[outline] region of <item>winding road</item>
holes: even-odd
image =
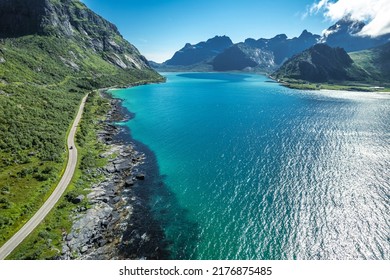
[[[47,200],[31,219],[16,233],[0,248],[0,260],[4,260],[30,233],[34,230],[53,208],[63,194],[71,180],[74,174],[75,169],[77,164],[77,149],[75,145],[75,136],[78,124],[79,124],[88,94],[82,100],[76,117],[73,123],[70,131],[68,136],[67,143],[69,153],[68,162],[64,173],[60,181],[55,189],[51,195]],[[70,147],[74,147],[71,150]]]

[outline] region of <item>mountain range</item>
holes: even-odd
[[[333,48],[325,44],[317,44],[301,53],[294,56],[281,66],[276,72],[272,74],[272,77],[289,86],[301,88],[304,83],[318,83],[335,84],[348,87],[354,89],[359,89],[363,90],[386,87],[390,87],[390,42],[380,46],[365,50],[347,53],[343,48],[337,47]]]
[[[276,70],[292,57],[308,49],[317,44],[326,44],[332,47],[344,48],[347,52],[363,50],[379,46],[389,42],[390,38],[390,33],[376,38],[357,36],[366,24],[360,21],[354,21],[348,18],[344,18],[336,23],[323,32],[322,36],[310,33],[305,29],[300,36],[289,39],[285,34],[281,34],[269,39],[261,38],[257,40],[249,38],[242,42],[236,44],[230,43],[232,41],[228,37],[223,36],[225,44],[219,44],[219,40],[214,40],[215,38],[195,45],[187,44],[170,59],[161,64],[153,63],[152,65],[155,69],[162,70],[178,71],[187,70],[230,71],[239,70],[271,73]],[[201,47],[202,53],[208,53],[208,58],[195,56],[193,51]],[[210,44],[211,40],[217,44]],[[192,57],[190,62],[187,57]]]
[[[185,66],[196,64],[202,62],[207,62],[218,54],[224,51],[229,47],[233,45],[233,43],[229,37],[225,36],[216,36],[210,39],[205,42],[201,42],[195,45],[192,45],[188,43],[180,50],[175,53],[172,58],[166,61],[165,64],[169,66],[176,66],[180,65]]]

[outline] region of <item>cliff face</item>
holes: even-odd
[[[28,1],[18,0],[0,0],[0,38],[18,37],[26,35],[35,34],[42,34],[42,29],[41,25],[42,23],[42,16],[45,14],[46,0],[32,0]]]
[[[16,38],[28,35],[33,35],[52,36],[74,41],[86,48],[90,49],[97,53],[101,53],[105,60],[123,69],[149,69],[147,61],[134,46],[122,38],[116,26],[88,9],[85,5],[77,0],[0,0],[0,38]]]
[[[149,67],[145,59],[134,46],[122,38],[115,25],[102,18],[90,10],[78,0],[0,0],[0,111],[9,124],[0,126],[0,149],[18,150],[29,149],[33,142],[38,143],[34,149],[41,151],[40,159],[48,159],[48,154],[52,154],[54,159],[61,154],[62,140],[61,135],[56,138],[57,143],[47,139],[53,136],[39,134],[35,131],[46,131],[45,127],[50,127],[42,113],[50,110],[38,107],[45,104],[45,100],[56,96],[56,103],[68,103],[94,89],[110,87],[125,87],[132,84],[163,81],[163,77]],[[69,125],[66,121],[61,123],[61,115],[73,110],[71,105],[58,111],[56,106],[51,105],[54,127],[60,127],[64,124]],[[32,123],[25,129],[8,129],[29,119]],[[24,104],[22,108],[34,108],[34,112],[24,109],[26,116],[20,113],[17,104]],[[16,115],[23,116],[22,120],[17,119]],[[2,119],[0,124],[7,123]]]
[[[249,46],[243,43],[239,43],[241,44],[236,44],[227,49],[222,53],[215,57],[212,63],[214,70],[219,71],[225,71],[251,69],[257,69],[265,71],[275,68],[274,57],[272,53],[261,49]]]
[[[53,34],[72,36],[77,31],[86,35],[91,34],[97,35],[109,32],[119,34],[115,25],[107,21],[87,8],[83,3],[77,0],[0,0],[0,37],[18,37],[26,35],[55,35]]]

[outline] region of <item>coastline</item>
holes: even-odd
[[[113,89],[119,89],[119,87],[98,90],[101,96],[110,102],[110,109],[103,124],[103,129],[97,133],[98,139],[107,147],[106,152],[99,156],[108,160],[107,166],[100,168],[100,173],[104,175],[104,180],[92,186],[86,196],[90,208],[77,211],[73,213],[73,223],[72,230],[63,236],[63,246],[61,259],[106,260],[131,259],[169,259],[174,258],[175,252],[170,252],[169,248],[171,243],[165,236],[162,224],[166,225],[169,217],[162,218],[154,213],[149,204],[151,193],[155,190],[149,190],[156,186],[163,191],[156,192],[167,192],[161,180],[158,165],[154,154],[148,147],[132,138],[131,133],[128,127],[117,123],[125,123],[136,116],[121,104],[123,100],[114,97],[108,90]],[[189,253],[184,251],[175,258],[189,259]],[[196,229],[196,225],[189,223],[184,215],[180,223],[187,224]],[[129,87],[144,85],[149,83],[140,82]],[[196,240],[196,232],[188,239]],[[326,89],[318,89],[318,91],[329,91]]]
[[[331,91],[335,91],[358,92],[366,92],[384,94],[390,94],[390,88],[386,87],[379,87],[372,85],[360,85],[358,84],[354,85],[338,84],[316,83],[294,80],[290,81],[286,81],[277,79],[271,75],[265,75],[274,82],[291,89],[306,90],[311,90],[320,91],[324,90]]]
[[[73,214],[73,223],[71,231],[63,236],[63,245],[61,259],[67,260],[72,259],[97,260],[133,259],[167,259],[169,255],[166,248],[167,244],[164,239],[164,234],[158,221],[154,219],[148,206],[148,197],[142,197],[137,190],[150,183],[149,181],[158,176],[154,155],[146,146],[132,139],[131,134],[127,127],[115,124],[119,122],[126,122],[135,116],[122,106],[122,100],[114,98],[105,88],[98,91],[102,97],[109,100],[111,108],[107,114],[102,129],[97,136],[107,149],[99,157],[107,159],[107,165],[98,169],[104,179],[98,183],[92,185],[86,198],[90,206],[89,209],[80,209]],[[143,82],[132,86],[144,85]]]
[[[125,193],[128,197],[132,197],[135,199],[131,203],[131,207],[135,207],[131,209],[131,217],[128,217],[128,220],[124,219],[122,222],[123,227],[121,232],[117,234],[118,240],[115,244],[111,244],[111,252],[115,252],[109,257],[101,255],[99,256],[103,259],[134,259],[153,258],[151,257],[147,257],[147,255],[142,253],[142,249],[138,249],[142,246],[149,243],[150,245],[150,234],[146,233],[151,231],[148,228],[148,223],[149,217],[144,213],[148,213],[145,210],[145,206],[147,206],[146,202],[135,195],[134,196],[130,196],[129,192],[134,192],[141,190],[145,190],[148,188],[143,188],[142,184],[145,182],[141,180],[142,181],[136,182],[140,184],[137,191],[137,186],[135,185],[126,192]],[[126,100],[137,98],[137,96],[134,96],[131,91],[129,92],[123,92],[120,94],[113,93],[113,95],[122,98]],[[174,231],[174,235],[170,235],[175,238],[179,239],[181,233],[186,232],[187,228],[183,231],[182,228],[179,228]],[[274,253],[275,252],[267,252],[265,247],[266,256],[284,256],[282,255],[278,255],[278,252]],[[145,99],[134,99],[136,104],[144,104]],[[164,211],[169,211],[169,204],[164,202],[162,203],[165,206]],[[335,106],[336,104],[336,109],[340,108],[338,103],[344,104],[344,102],[332,102]],[[291,102],[296,104],[296,108],[300,108],[302,102]],[[195,255],[189,255],[189,258],[197,258],[196,251],[194,249]],[[156,211],[154,215],[158,217],[161,216],[161,213]],[[148,180],[150,173],[146,171],[146,175],[145,179]],[[148,117],[148,115],[140,115],[142,114],[136,116],[140,118],[144,117]],[[176,146],[170,151],[174,153],[177,148]],[[200,251],[200,249],[199,258],[201,258],[205,255],[200,255],[204,252]],[[90,253],[90,259],[97,259],[96,254],[92,258]],[[147,230],[139,230],[142,225]],[[125,127],[120,127],[122,132],[127,128]],[[122,104],[125,106],[129,106],[126,101]],[[124,138],[131,137],[122,133]],[[321,115],[319,119],[319,121],[314,124],[321,123]],[[178,252],[175,247],[171,252]],[[271,84],[272,88],[277,88],[277,85],[272,85]],[[144,161],[151,158],[148,156],[146,156]],[[172,215],[169,215],[171,219],[176,217]],[[166,230],[168,238],[169,236],[170,232]],[[283,89],[279,87],[278,91],[283,91]],[[154,106],[152,108],[156,108],[156,104],[150,104]],[[138,151],[140,151],[139,147],[134,148]],[[277,100],[279,96],[275,96],[275,100]],[[139,126],[141,129],[146,127],[144,126]],[[157,118],[161,115],[160,114],[156,114]],[[334,110],[336,116],[338,111]],[[142,166],[137,167],[140,168],[144,168],[143,164]],[[167,173],[167,177],[168,176],[173,173]],[[164,229],[168,229],[167,228],[164,223]],[[351,102],[351,104],[355,104],[357,102]],[[278,166],[276,166],[274,170],[277,170]],[[311,257],[310,252],[307,256]],[[238,227],[237,233],[240,233]],[[136,94],[142,94],[142,89],[141,92]],[[186,245],[189,243],[182,242]],[[163,239],[165,235],[161,235]],[[362,118],[357,119],[364,119],[364,115]],[[311,151],[316,152],[316,149]],[[180,235],[175,233],[180,232]],[[138,128],[135,124],[134,127]],[[316,97],[315,100],[319,100]],[[130,111],[133,106],[130,107]],[[331,110],[330,113],[334,113]],[[285,123],[282,120],[281,123]],[[161,163],[165,163],[162,160]],[[230,171],[229,174],[233,174]],[[88,256],[84,257],[88,259]],[[370,94],[365,94],[368,96]],[[346,122],[348,123],[348,118]],[[131,123],[131,128],[133,125]],[[137,136],[134,134],[135,138]],[[168,182],[170,180],[165,180]],[[246,185],[248,182],[246,180]],[[97,251],[95,248],[93,250]],[[228,195],[227,199],[230,196]],[[295,146],[291,146],[292,148]],[[255,184],[252,186],[256,186]],[[136,211],[136,207],[138,207]],[[356,105],[359,106],[359,104]],[[174,185],[171,186],[174,187]],[[134,217],[137,216],[137,218]],[[152,245],[149,246],[152,247]],[[322,104],[322,99],[321,102]],[[307,139],[310,140],[312,139]],[[294,183],[294,178],[293,181]],[[337,169],[336,170],[337,173]],[[244,182],[245,185],[245,181]]]

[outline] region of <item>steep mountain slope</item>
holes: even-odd
[[[361,36],[360,37],[358,33],[362,30],[366,23],[360,21],[356,21],[346,18],[337,22],[326,30],[324,32],[320,42],[325,43],[332,47],[339,47],[343,48],[348,52],[356,51],[371,48],[382,45],[390,41],[390,34],[383,35],[378,37]]]
[[[161,76],[149,67],[145,59],[134,46],[123,39],[115,26],[94,13],[78,0],[0,0],[0,164],[0,245],[12,234],[22,221],[26,220],[39,206],[44,198],[52,189],[61,171],[66,155],[65,142],[66,134],[83,94],[94,89],[113,86],[119,86],[163,80]]]
[[[194,45],[188,44],[174,55],[173,58],[162,64],[153,64],[154,69],[173,71],[181,71],[190,70],[200,71],[204,70],[208,71],[213,70],[217,71],[246,70],[254,70],[271,72],[293,56],[313,46],[318,43],[323,43],[333,47],[339,47],[344,48],[347,52],[362,50],[382,45],[390,41],[390,34],[377,37],[360,36],[359,32],[364,28],[366,23],[345,18],[339,21],[325,30],[322,36],[311,33],[304,29],[300,36],[289,39],[285,34],[281,34],[269,39],[261,38],[257,40],[250,38],[241,43],[234,44],[229,40],[225,40],[224,47],[218,49],[214,48],[206,47],[209,42],[217,39],[221,41],[223,37],[216,37],[207,41]]]
[[[227,49],[222,53],[216,56],[212,62],[213,70],[220,71],[240,70],[249,69],[256,69],[265,71],[273,69],[275,67],[274,58],[273,54],[267,51],[254,47],[249,46],[243,43],[239,43],[241,44],[236,44]]]
[[[30,1],[18,0],[0,0],[0,38],[16,38],[28,35],[52,36],[58,39],[64,39],[72,41],[88,50],[101,55],[102,59],[110,63],[123,69],[135,69],[144,70],[149,69],[146,59],[141,55],[135,47],[122,38],[115,25],[105,20],[88,9],[85,5],[78,1],[72,0],[34,0]],[[71,57],[68,58],[72,61]]]
[[[305,29],[300,36],[290,39],[284,34],[280,34],[270,39],[266,39],[262,38],[257,40],[252,39],[248,39],[244,42],[247,44],[270,52],[274,55],[275,59],[274,60],[277,65],[279,65],[295,54],[296,54],[308,48],[317,43],[321,36],[310,33]]]
[[[353,60],[355,64],[366,71],[370,77],[371,81],[380,81],[386,84],[390,84],[390,42],[378,47],[362,51],[349,53],[350,56]]]
[[[289,60],[273,75],[276,79],[283,80],[290,79],[307,81],[315,83],[341,81],[364,81],[368,79],[367,73],[362,69],[355,65],[349,55],[341,48],[332,48],[325,44],[318,44],[295,56]]]
[[[175,53],[173,57],[165,62],[164,64],[172,66],[173,65],[177,66],[179,65],[186,66],[203,62],[208,61],[214,58],[214,57],[233,44],[230,38],[226,36],[216,36],[213,38],[209,39],[205,42],[201,42],[195,45],[192,45],[188,43],[180,50]]]
[[[270,72],[293,55],[302,51],[315,44],[320,39],[320,35],[316,35],[304,30],[300,36],[289,39],[285,34],[281,34],[269,39],[262,38],[258,40],[248,38],[244,42],[235,44],[226,36],[221,37],[217,36],[204,42],[201,42],[195,45],[187,44],[182,49],[175,53],[172,58],[161,64],[152,63],[153,69],[172,71],[182,71],[187,70],[200,71],[204,70],[208,71],[212,70],[219,71],[242,70],[244,69]]]

